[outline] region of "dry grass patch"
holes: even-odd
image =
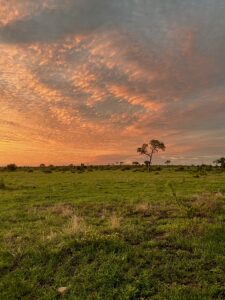
[[[58,237],[58,233],[57,232],[53,232],[51,229],[50,233],[43,237],[44,242],[45,240],[49,241],[53,241],[54,240]]]
[[[101,219],[105,220],[107,216],[108,213],[106,209],[102,209],[99,215]]]
[[[116,230],[120,228],[121,224],[121,219],[123,218],[116,216],[118,215],[114,214],[110,217],[110,227],[112,230]]]
[[[206,232],[207,234],[208,228],[208,223],[200,223],[196,221],[197,222],[193,221],[195,222],[192,221],[189,226],[186,230],[187,236],[192,237],[201,237],[205,236]]]
[[[75,215],[73,215],[65,225],[60,229],[52,230],[48,233],[47,234],[43,234],[43,241],[49,241],[49,242],[62,239],[66,236],[80,235],[84,235],[90,231],[90,229],[85,222],[83,218]]]
[[[72,205],[68,204],[58,204],[52,207],[50,207],[50,211],[54,214],[59,215],[65,217],[71,217],[74,213],[74,207]]]
[[[191,206],[197,216],[208,217],[206,216],[211,216],[215,214],[219,213],[224,209],[225,201],[220,195],[214,194],[216,195],[208,194],[201,194],[203,195],[198,195],[193,198],[191,202]]]
[[[63,233],[64,233],[68,235],[81,234],[86,234],[88,232],[89,228],[85,222],[84,219],[78,216],[74,215],[70,220],[66,227],[64,228]]]
[[[139,213],[145,216],[149,216],[151,214],[152,210],[152,208],[150,204],[145,202],[141,203],[138,203],[135,208],[135,212]]]
[[[68,204],[61,204],[51,205],[45,204],[47,205],[39,206],[34,206],[28,209],[29,212],[32,213],[36,214],[43,213],[48,213],[58,215],[64,217],[71,217],[74,213],[74,208],[72,205]]]
[[[18,235],[10,231],[6,233],[5,233],[3,237],[4,242],[7,244],[13,244],[17,241],[18,237]]]

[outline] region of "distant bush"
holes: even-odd
[[[208,165],[206,168],[206,171],[212,171],[213,170],[213,166],[212,165]]]
[[[185,167],[183,166],[178,166],[180,167],[176,168],[176,171],[184,171],[185,169]]]
[[[79,174],[83,174],[85,171],[78,170],[80,171],[76,172]]]
[[[133,167],[128,165],[123,167],[122,166],[121,171],[125,171],[133,169],[131,168]]]
[[[135,166],[139,166],[141,164],[139,162],[135,161],[131,163],[133,164],[131,165]]]
[[[17,169],[17,168],[16,164],[9,164],[6,166],[6,170],[9,171],[16,171]]]
[[[0,189],[5,189],[6,187],[3,177],[2,179],[1,177],[0,182]]]
[[[163,168],[159,166],[154,169],[157,171],[161,171],[162,169]]]
[[[78,166],[77,169],[78,173],[81,173],[85,171],[85,170],[82,166]]]
[[[48,169],[44,169],[43,172],[44,173],[48,174],[52,173],[52,170]]]
[[[213,162],[217,165],[218,165],[223,169],[225,169],[225,157],[220,157],[222,158],[216,160],[216,161]]]

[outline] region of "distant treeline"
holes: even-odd
[[[40,171],[45,173],[60,172],[66,172],[79,173],[96,171],[115,170],[139,172],[147,172],[146,164],[140,164],[135,162],[131,164],[121,164],[123,163],[118,164],[98,165],[87,165],[83,164],[79,165],[72,165],[72,164],[64,166],[45,165],[43,164],[37,167],[19,166],[15,164],[10,164],[4,167],[0,167],[0,172],[8,171],[12,172],[19,171],[24,171],[29,172]],[[213,170],[217,170],[224,171],[225,169],[223,166],[215,165],[210,165],[203,164],[199,165],[153,165],[151,169],[152,172],[159,172],[165,169],[173,171],[193,171],[208,172]]]

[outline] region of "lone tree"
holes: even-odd
[[[220,165],[220,167],[225,169],[225,158],[223,157],[221,157],[221,158],[214,161],[214,162],[216,165]]]
[[[159,152],[161,149],[161,151],[165,151],[166,147],[163,142],[161,142],[157,140],[154,139],[150,141],[149,144],[143,144],[142,147],[138,148],[137,151],[139,153],[142,155],[146,155],[148,158],[148,164],[146,164],[148,168],[148,171],[150,171],[152,160],[153,154]]]

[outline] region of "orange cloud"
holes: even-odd
[[[128,102],[133,105],[140,105],[147,109],[147,110],[156,112],[162,108],[162,106],[160,103],[156,103],[148,99],[147,96],[138,95],[135,95],[135,91],[130,91],[127,87],[123,86],[115,86],[115,85],[109,87],[109,92],[111,92],[116,97]]]

